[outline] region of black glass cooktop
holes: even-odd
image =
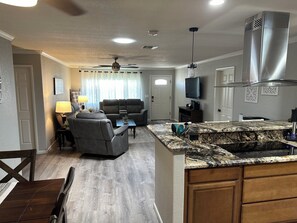
[[[266,157],[277,156],[296,155],[297,153],[297,147],[292,146],[278,141],[271,141],[267,142],[247,142],[243,143],[221,144],[217,145],[224,149],[241,158],[257,158]]]

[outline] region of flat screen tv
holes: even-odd
[[[200,78],[198,77],[193,77],[191,78],[186,78],[185,81],[185,94],[186,98],[200,99],[199,98],[201,97],[200,82]]]

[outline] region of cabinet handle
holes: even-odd
[[[221,109],[218,109],[218,112],[221,112]]]

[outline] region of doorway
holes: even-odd
[[[161,119],[167,120],[171,119],[172,95],[171,97],[172,91],[172,76],[170,75],[152,75],[151,78],[151,98],[150,102],[151,106],[150,105],[151,111],[151,120],[163,120]]]
[[[233,116],[233,104],[234,92],[234,88],[230,87],[220,87],[218,88],[214,88],[214,121],[231,121]],[[220,68],[216,69],[215,80],[215,85],[221,85],[234,82],[234,79],[235,67],[226,67],[224,68]]]
[[[23,66],[16,65],[14,68],[15,77],[16,93],[17,108],[18,116],[19,132],[20,146],[21,150],[30,149],[35,149],[37,144],[35,134],[36,127],[35,126],[35,119],[34,112],[35,114],[34,103],[34,96],[33,71],[32,66]]]

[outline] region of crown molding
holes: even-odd
[[[210,62],[224,59],[232,57],[241,55],[243,54],[243,50],[239,50],[241,51],[237,51],[230,53],[215,57],[204,60],[197,62],[197,64],[201,64]]]
[[[43,56],[56,62],[61,64],[62,65],[66,66],[66,67],[70,68],[70,66],[62,61],[44,52],[41,52],[41,56]]]
[[[237,51],[230,53],[215,57],[204,60],[199,61],[197,62],[193,62],[196,64],[201,64],[210,62],[224,59],[236,56],[241,55],[243,54],[243,50],[239,50],[241,51]],[[187,65],[184,65],[176,67],[175,69],[187,68],[188,67],[188,63]]]
[[[1,30],[0,31],[0,37],[1,37],[10,41],[13,41],[15,37]]]

